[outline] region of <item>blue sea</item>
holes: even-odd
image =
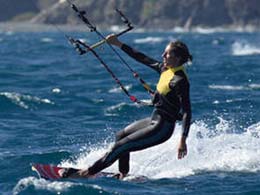
[[[132,153],[130,174],[135,175],[142,175],[149,178],[144,182],[122,181],[114,179],[92,179],[49,181],[40,178],[31,169],[31,163],[53,164],[67,167],[86,168],[105,153],[113,144],[115,133],[133,121],[150,116],[153,108],[137,105],[131,102],[97,60],[91,53],[81,56],[70,46],[61,31],[41,32],[18,32],[1,29],[0,36],[0,194],[6,195],[13,194],[25,195],[46,194],[69,194],[144,195],[161,195],[184,194],[195,195],[218,194],[237,194],[256,195],[260,193],[260,32],[233,32],[203,31],[182,33],[178,32],[130,32],[120,39],[135,48],[159,60],[168,41],[179,39],[187,43],[194,58],[192,65],[186,65],[191,85],[191,96],[193,116],[188,142],[188,156],[182,160],[177,160],[177,148],[181,133],[181,123],[177,124],[173,135],[167,142],[143,151]],[[145,101],[149,101],[150,97],[110,49],[106,45],[96,50],[132,94]],[[145,66],[138,63],[118,50],[131,67],[154,88],[159,78],[157,73]],[[68,34],[90,44],[100,41],[95,34],[87,32],[68,31]],[[105,171],[117,172],[117,162]],[[102,32],[106,35],[110,32]]]

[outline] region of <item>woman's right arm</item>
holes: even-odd
[[[115,35],[110,35],[106,38],[107,40],[107,42],[120,48],[121,49],[131,57],[135,59],[137,61],[150,67],[158,72],[162,71],[161,70],[161,67],[162,63],[154,59],[149,57],[142,53],[136,50],[135,50],[129,46],[119,41]]]

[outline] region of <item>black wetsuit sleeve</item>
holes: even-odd
[[[184,78],[179,81],[177,91],[178,89],[178,95],[180,99],[181,107],[183,116],[182,119],[183,122],[182,127],[182,135],[187,137],[189,133],[190,126],[192,114],[191,113],[190,93],[190,87],[189,83],[186,78],[185,80]]]
[[[137,61],[155,70],[160,73],[161,71],[162,63],[150,57],[149,57],[142,53],[136,50],[135,50],[129,46],[125,44],[123,44],[121,48],[121,49],[131,57],[135,59]]]

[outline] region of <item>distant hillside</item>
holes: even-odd
[[[75,4],[82,9],[86,10],[89,17],[96,24],[104,26],[115,25],[121,24],[121,21],[114,11],[115,7],[121,9],[131,20],[134,24],[140,27],[153,28],[163,28],[170,29],[176,26],[182,26],[188,28],[194,26],[214,27],[221,26],[242,26],[250,25],[260,27],[260,0],[83,0],[74,0]],[[68,24],[74,24],[80,22],[71,9],[66,1],[50,0],[0,0],[1,5],[0,10],[0,21],[3,21],[12,19],[19,20],[19,15],[21,20],[29,20],[33,23],[45,23]],[[21,17],[22,15],[26,16],[27,13],[27,17]]]
[[[47,9],[53,4],[59,2],[56,0],[0,0],[0,21],[26,20],[30,20],[30,19],[38,14],[43,10]]]

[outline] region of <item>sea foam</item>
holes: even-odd
[[[14,186],[13,193],[14,195],[18,194],[23,191],[27,189],[26,188],[30,186],[34,186],[35,189],[45,190],[53,192],[58,192],[58,194],[65,191],[74,184],[70,182],[61,182],[53,181],[55,182],[48,181],[44,179],[38,179],[35,177],[28,177],[20,180],[15,187]]]
[[[138,44],[151,43],[160,43],[164,41],[164,38],[160,37],[147,37],[145,38],[135,39],[134,42]]]
[[[260,53],[260,46],[254,45],[244,41],[237,41],[232,44],[232,55],[237,56],[255,55],[259,55]]]
[[[32,103],[40,103],[49,104],[53,104],[55,103],[46,98],[40,98],[35,96],[27,95],[22,94],[14,92],[0,92],[0,96],[3,96],[10,100],[13,103],[17,105],[22,108],[27,109],[31,108],[30,107],[29,104]]]
[[[179,123],[176,127],[174,135],[166,142],[157,146],[144,150],[131,153],[131,173],[137,175],[144,175],[154,179],[163,178],[175,178],[184,177],[202,172],[214,171],[218,171],[233,172],[231,171],[255,172],[260,170],[260,140],[258,132],[260,127],[260,122],[250,126],[241,133],[233,133],[235,130],[232,123],[220,117],[219,118],[219,123],[215,125],[214,129],[208,128],[206,123],[202,121],[197,121],[191,125],[190,134],[187,141],[188,149],[188,156],[181,160],[177,160],[177,151],[181,133],[181,126]],[[82,168],[86,168],[93,163],[108,151],[108,149],[112,147],[113,143],[106,143],[92,146],[87,152],[82,152],[76,160],[72,161],[64,160],[61,164],[62,166]],[[117,172],[117,163],[114,163],[111,167],[106,169],[109,171]]]

